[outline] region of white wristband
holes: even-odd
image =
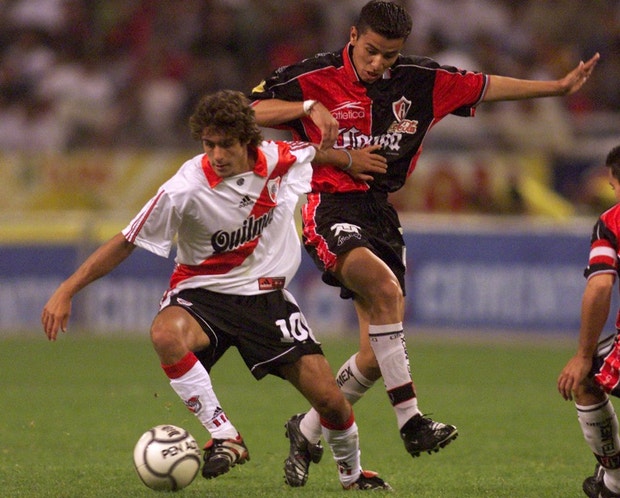
[[[348,157],[348,163],[345,167],[340,170],[344,171],[348,171],[352,166],[352,161],[353,163],[352,156],[348,150],[346,149],[341,149]]]
[[[306,100],[304,101],[303,102],[303,110],[305,114],[305,115],[309,115],[312,109],[317,102],[316,100]]]

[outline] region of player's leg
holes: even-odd
[[[241,436],[226,415],[213,389],[209,373],[203,364],[199,361],[194,352],[202,350],[209,346],[210,340],[194,317],[186,310],[179,306],[167,306],[160,311],[153,321],[151,328],[151,338],[153,346],[159,357],[162,368],[170,380],[170,385],[191,412],[195,415],[212,437],[205,447],[205,462],[202,472],[205,478],[215,477],[226,472],[235,465],[245,463],[249,458],[249,454]]]
[[[363,306],[354,298],[353,302],[355,307],[359,326],[359,350],[353,357],[354,361],[345,362],[350,364],[352,373],[354,373],[353,379],[355,382],[351,385],[345,387],[345,391],[351,391],[350,395],[357,401],[381,376],[381,371],[372,348],[369,335],[370,318],[368,314],[367,306]],[[337,377],[338,384],[342,389],[349,381],[347,374],[340,379]]]
[[[620,496],[620,440],[618,419],[613,405],[609,397],[593,377],[588,377],[573,393],[579,424],[586,442],[593,453],[598,463],[593,476],[587,478],[583,483],[583,490],[589,496],[605,496],[610,498]],[[599,355],[599,361],[595,358],[594,374],[605,373],[603,381],[608,378],[616,378],[619,372],[615,366],[615,359],[620,357],[620,351],[617,345],[611,351],[607,349],[603,355]],[[609,388],[614,395],[617,391],[612,390],[617,382],[613,380]]]
[[[323,436],[331,450],[339,470],[340,482],[345,489],[392,489],[376,473],[365,471],[361,469],[358,431],[351,406],[338,387],[332,375],[331,368],[323,355],[317,354],[303,355],[293,364],[282,366],[280,371],[307,399],[320,416]],[[285,476],[288,484],[294,486],[303,486],[307,479],[306,455],[299,454],[300,434],[289,434],[293,429],[289,421],[287,428],[294,455],[289,457],[285,463]]]
[[[404,298],[399,281],[390,268],[367,248],[357,247],[339,257],[335,272],[340,281],[349,289],[355,293],[355,301],[359,316],[368,323],[368,334],[364,333],[364,327],[360,327],[360,351],[355,360],[359,374],[369,380],[378,379],[376,367],[377,363],[391,403],[395,412],[399,429],[407,450],[414,457],[423,452],[431,452],[439,450],[457,437],[458,432],[454,426],[436,422],[422,415],[419,409],[415,388],[411,375],[409,361],[403,328],[404,308]],[[363,395],[363,388],[359,391],[358,396]]]
[[[363,309],[356,304],[355,307],[357,311],[360,331],[360,350],[345,361],[337,372],[336,379],[337,384],[348,401],[353,405],[371,388],[376,379],[380,378],[380,370],[371,348],[368,333],[368,318]],[[295,416],[289,422],[296,421],[303,435],[315,445],[319,443],[322,434],[319,413],[311,408],[303,417]],[[357,357],[366,357],[360,362],[365,368],[365,372],[360,371]]]

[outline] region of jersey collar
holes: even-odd
[[[225,179],[216,174],[213,170],[208,158],[207,154],[204,154],[201,161],[202,169],[210,187],[214,188]],[[266,157],[260,148],[252,147],[257,157],[253,170],[252,170],[255,175],[262,177],[267,177],[268,171]]]
[[[357,82],[361,81],[357,73],[353,64],[351,55],[352,47],[350,42],[344,47],[342,55],[344,63],[345,73],[349,79],[353,82]]]

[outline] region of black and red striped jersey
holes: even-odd
[[[584,276],[588,279],[595,275],[604,273],[613,274],[617,278],[619,267],[619,257],[620,249],[619,245],[620,231],[620,204],[616,204],[601,215],[595,225],[592,233],[588,265],[584,271]],[[616,328],[620,328],[620,308],[616,315]]]
[[[618,261],[620,249],[618,242],[620,235],[620,203],[616,205],[604,212],[599,218],[593,229],[591,240],[591,246],[589,256],[589,262],[584,272],[584,276],[588,278],[595,274],[602,273],[612,273],[616,276],[619,268]]]
[[[430,58],[414,56],[399,56],[394,64],[375,82],[368,84],[361,81],[356,72],[351,59],[352,46],[348,44],[341,52],[319,54],[295,64],[279,68],[252,90],[249,96],[252,101],[275,98],[288,101],[319,100],[340,123],[336,148],[360,148],[373,144],[382,144],[381,152],[388,160],[387,174],[377,176],[371,184],[356,181],[342,169],[329,165],[315,165],[312,186],[314,192],[341,192],[366,190],[371,188],[390,193],[401,188],[414,169],[425,137],[432,126],[447,115],[473,116],[475,107],[482,99],[488,83],[488,75],[441,65]],[[309,117],[282,124],[281,128],[291,130],[295,139],[319,143],[322,134]]]

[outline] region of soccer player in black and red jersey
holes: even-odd
[[[582,300],[580,335],[576,354],[568,361],[558,377],[558,391],[567,400],[574,400],[580,426],[586,441],[598,462],[594,475],[583,481],[583,491],[591,498],[620,498],[620,440],[618,419],[608,395],[620,396],[620,313],[619,309],[616,319],[616,334],[598,342],[609,315],[614,284],[618,276],[620,247],[620,145],[608,152],[605,164],[608,168],[609,182],[618,203],[600,215],[592,233],[589,263],[584,273],[587,280]]]
[[[398,215],[388,201],[388,194],[401,188],[414,169],[425,137],[432,126],[447,115],[473,116],[476,106],[483,102],[569,95],[579,90],[591,74],[599,58],[598,53],[557,81],[536,81],[491,75],[444,66],[426,57],[401,55],[401,50],[411,31],[412,21],[407,11],[396,3],[372,0],[363,7],[355,25],[351,27],[349,43],[339,52],[321,54],[277,70],[252,90],[251,96],[259,125],[287,129],[300,139],[349,151],[348,160],[314,166],[311,192],[303,209],[303,235],[305,247],[323,274],[324,282],[341,288],[341,297],[353,299],[360,325],[360,349],[339,370],[337,380],[348,399],[355,403],[381,376],[396,415],[398,427],[407,451],[413,456],[438,450],[457,437],[456,427],[431,420],[420,411],[411,374],[403,329],[404,299],[405,249]],[[291,438],[291,451],[286,465],[297,470],[300,479],[306,478],[310,461],[308,451],[314,449],[319,437],[317,416],[312,410],[304,415],[297,415],[287,422],[287,433],[300,434],[308,440],[305,446],[296,448]]]

